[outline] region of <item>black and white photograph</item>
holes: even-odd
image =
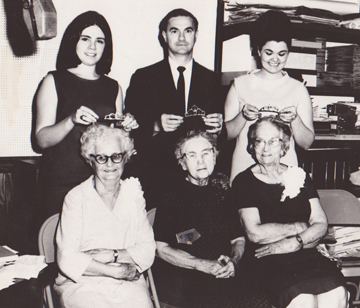
[[[360,0],[139,0],[135,2],[119,0],[1,0],[0,5],[0,238],[0,308],[360,308]]]

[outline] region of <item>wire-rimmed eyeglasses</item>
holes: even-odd
[[[193,162],[198,160],[198,155],[200,155],[201,159],[203,160],[207,158],[212,157],[212,156],[214,152],[214,148],[212,147],[213,148],[208,148],[203,150],[200,154],[196,153],[197,152],[188,152],[183,154],[183,157],[186,157],[188,160]]]
[[[113,163],[121,163],[123,160],[126,154],[126,152],[121,152],[123,153],[115,153],[110,156],[109,156],[102,154],[97,155],[91,154],[90,153],[91,158],[92,156],[98,164],[107,164],[109,157]]]
[[[266,144],[271,148],[277,147],[282,141],[282,139],[278,138],[274,138],[267,141],[259,139],[255,140],[254,145],[255,148],[257,149],[261,149],[265,148],[265,144]]]

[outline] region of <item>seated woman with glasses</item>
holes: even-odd
[[[180,139],[176,146],[175,155],[185,173],[184,179],[170,199],[157,207],[154,230],[157,247],[157,257],[153,269],[158,295],[161,302],[179,307],[248,307],[249,303],[253,301],[255,307],[270,307],[266,300],[266,295],[257,291],[248,290],[245,286],[241,286],[237,278],[236,271],[244,250],[245,240],[236,211],[232,211],[225,201],[225,197],[228,186],[228,178],[219,174],[213,174],[217,155],[215,136],[205,132],[190,131]]]
[[[147,285],[141,273],[148,269],[152,265],[155,254],[155,243],[152,229],[148,221],[145,209],[145,202],[139,181],[135,178],[121,179],[125,165],[134,153],[133,139],[129,138],[129,133],[121,129],[101,125],[93,124],[86,129],[81,138],[81,154],[92,167],[94,174],[84,182],[74,188],[66,195],[56,236],[57,254],[57,261],[60,271],[55,282],[54,288],[60,296],[62,307],[88,308],[93,307],[145,307],[153,307],[149,294]]]
[[[259,288],[269,294],[271,304],[278,308],[290,307],[317,308],[342,308],[347,306],[347,294],[345,280],[336,263],[322,255],[316,248],[319,242],[327,231],[327,219],[319,201],[318,195],[309,176],[300,167],[289,167],[279,162],[289,148],[291,133],[289,125],[273,117],[263,117],[249,127],[247,149],[257,163],[236,176],[233,182],[230,195],[230,200],[240,215],[240,220],[245,230],[248,239],[242,264],[245,271],[245,278],[253,279]]]

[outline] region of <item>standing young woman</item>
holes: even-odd
[[[116,81],[106,76],[110,72],[113,55],[111,30],[105,18],[95,11],[88,11],[76,17],[68,26],[63,36],[57,58],[56,71],[49,72],[42,81],[39,87],[36,99],[36,107],[37,107],[35,133],[37,144],[44,150],[40,170],[40,197],[47,216],[60,212],[64,197],[68,191],[88,178],[91,174],[91,170],[80,154],[80,137],[87,126],[103,118],[107,114],[116,112],[123,113],[123,98],[121,88]],[[126,115],[123,124],[125,128],[129,130],[137,128],[138,124],[131,115]]]
[[[236,146],[233,154],[230,181],[237,175],[255,162],[246,150],[247,144],[247,134],[249,126],[257,119],[270,111],[276,114],[282,121],[290,123],[293,136],[288,153],[281,161],[288,165],[297,166],[297,159],[294,142],[305,150],[310,147],[314,139],[314,132],[312,116],[312,104],[306,87],[300,82],[290,77],[283,69],[287,60],[291,43],[291,23],[285,13],[271,10],[263,14],[257,21],[254,33],[251,34],[251,42],[253,46],[253,52],[257,52],[262,68],[236,78],[229,91],[225,104],[225,124],[229,139],[236,139]]]

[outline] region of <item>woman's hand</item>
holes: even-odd
[[[124,128],[124,130],[129,131],[136,129],[140,126],[139,125],[133,115],[129,113],[126,113],[125,116],[124,120],[122,124],[122,125]]]
[[[254,106],[249,104],[245,104],[242,110],[242,113],[245,119],[249,121],[251,121],[256,120],[259,116],[259,112],[258,108]]]
[[[227,256],[221,255],[218,259],[222,264],[223,262],[223,267],[218,270],[216,274],[216,278],[227,278],[234,277],[235,275],[235,265],[231,258]]]
[[[294,106],[289,106],[291,107],[287,107],[281,110],[279,114],[279,117],[283,122],[290,123],[296,118],[297,114],[296,107]]]
[[[131,264],[121,263],[123,264],[112,263],[114,264],[108,265],[111,266],[116,267],[116,273],[114,277],[114,278],[119,279],[125,280],[132,281],[138,280],[141,275],[137,270],[135,266]]]
[[[114,261],[114,250],[112,249],[92,249],[84,252],[92,257],[92,259],[104,264],[111,263]]]
[[[223,118],[222,114],[218,113],[211,113],[213,114],[209,114],[203,117],[203,122],[204,120],[205,125],[213,127],[212,129],[208,129],[207,132],[212,133],[217,133],[221,131],[222,130],[223,122]]]
[[[205,273],[208,274],[216,276],[218,272],[223,266],[219,261],[215,260],[216,261],[202,259],[197,262],[198,263],[195,268],[197,270]]]
[[[89,108],[84,106],[81,106],[80,108],[76,110],[76,112],[71,115],[71,119],[74,124],[79,124],[88,125],[93,123],[96,122],[99,117],[96,113]]]
[[[255,257],[258,258],[276,254],[282,254],[291,253],[297,251],[301,248],[301,246],[294,236],[289,238],[286,238],[276,242],[265,245],[255,251]]]

